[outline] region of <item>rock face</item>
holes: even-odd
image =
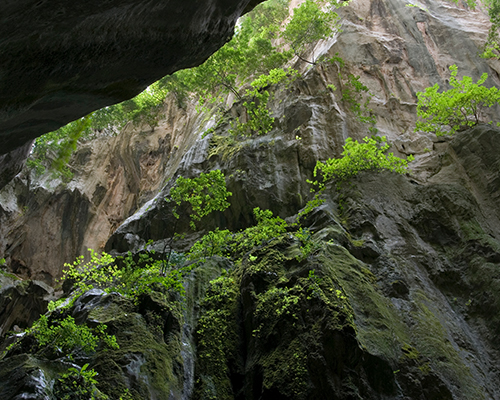
[[[187,133],[196,132],[203,117],[195,113],[193,108],[180,109],[173,100],[165,106],[165,119],[154,132],[144,131],[130,124],[118,137],[100,137],[81,143],[72,161],[71,168],[75,175],[73,180],[66,184],[51,177],[50,173],[39,177],[26,169],[1,191],[0,199],[0,245],[2,257],[6,258],[12,272],[24,278],[38,279],[52,285],[61,274],[63,263],[72,261],[80,254],[87,254],[87,248],[102,249],[112,233],[122,222],[145,203],[155,196],[171,172],[176,170],[183,154],[192,144],[194,136]]]
[[[500,130],[483,124],[445,139],[413,132],[416,104],[415,92],[435,83],[446,85],[448,65],[456,62],[460,72],[478,78],[482,72],[490,72],[490,84],[498,85],[499,62],[475,58],[486,32],[485,16],[444,3],[430,1],[417,8],[398,1],[366,0],[343,8],[343,32],[310,50],[314,55],[339,53],[347,65],[300,66],[304,75],[288,88],[270,87],[275,96],[269,105],[276,119],[273,130],[265,135],[233,140],[228,136],[229,118],[246,118],[242,105],[234,104],[214,131],[203,139],[200,134],[212,125],[205,118],[167,103],[163,124],[152,134],[128,127],[116,138],[97,138],[81,145],[72,162],[76,179],[65,186],[28,176],[26,172],[2,190],[0,253],[11,271],[51,282],[61,272],[61,263],[87,246],[103,248],[113,253],[139,252],[150,239],[157,250],[173,235],[175,221],[164,199],[177,176],[192,177],[217,167],[226,174],[231,207],[202,221],[197,232],[190,231],[184,214],[175,230],[188,234],[173,245],[181,253],[208,230],[218,227],[238,231],[254,224],[252,209],[259,206],[291,221],[311,196],[309,183],[316,161],[340,155],[347,136],[360,139],[368,134],[368,127],[357,119],[339,92],[347,83],[337,73],[359,75],[373,95],[370,102],[380,133],[388,136],[396,155],[415,154],[410,176],[386,172],[364,172],[340,186],[333,184],[325,190],[325,202],[302,223],[311,231],[299,240],[291,231],[238,256],[238,262],[216,256],[203,261],[186,276],[184,299],[175,291],[152,290],[134,302],[118,294],[92,289],[67,308],[49,315],[54,322],[68,315],[91,327],[104,322],[121,347],[78,355],[73,363],[97,370],[98,389],[115,399],[127,393],[134,399],[334,399],[441,400],[500,399],[500,157]],[[36,398],[51,398],[55,381],[72,365],[54,348],[35,349],[32,336],[24,335],[0,361],[0,398],[13,399],[29,395]],[[64,257],[44,247],[39,221],[53,221],[51,243],[64,250]],[[305,257],[300,250],[307,245],[310,251]],[[24,209],[30,197],[37,201]]]
[[[153,82],[179,69],[199,65],[231,37],[235,22],[249,6],[259,2],[247,0],[237,1],[207,0],[202,2],[188,1],[149,1],[139,0],[74,3],[66,1],[53,2],[33,0],[14,1],[1,4],[0,50],[3,59],[0,77],[0,156],[19,148],[42,134],[53,130],[92,111],[133,97]]]

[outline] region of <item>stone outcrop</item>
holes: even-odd
[[[105,136],[82,141],[70,165],[74,178],[70,183],[64,183],[59,179],[54,180],[50,172],[40,176],[26,169],[2,190],[0,196],[0,245],[2,257],[6,258],[12,272],[26,278],[42,280],[51,285],[61,276],[62,267],[65,262],[71,262],[80,254],[88,255],[87,248],[103,249],[109,237],[125,219],[154,197],[181,161],[182,155],[192,144],[194,137],[191,133],[201,128],[203,117],[197,114],[192,107],[180,109],[173,100],[164,106],[165,118],[154,132],[130,124],[116,137]]]
[[[188,235],[173,244],[177,252],[183,252],[206,231],[218,227],[238,231],[254,224],[252,208],[269,209],[291,222],[310,197],[309,184],[316,161],[340,155],[346,137],[360,139],[368,134],[368,126],[357,120],[339,92],[345,83],[337,73],[359,75],[373,95],[370,103],[380,133],[387,135],[397,156],[416,155],[409,175],[381,172],[364,172],[337,187],[334,183],[325,189],[325,202],[302,223],[311,231],[299,241],[293,230],[231,260],[216,256],[203,261],[186,276],[184,300],[177,291],[154,290],[134,302],[118,294],[92,290],[81,297],[69,308],[49,315],[54,322],[68,314],[91,327],[104,322],[120,343],[120,350],[98,351],[74,360],[77,365],[88,364],[98,372],[98,389],[116,399],[128,390],[132,398],[225,399],[328,399],[460,400],[500,398],[500,281],[500,149],[499,130],[483,124],[445,139],[413,131],[416,105],[415,92],[435,83],[446,85],[449,64],[456,63],[460,72],[478,78],[483,71],[490,74],[489,84],[498,85],[499,62],[475,58],[487,31],[486,16],[442,2],[428,1],[419,8],[391,0],[358,1],[343,9],[343,32],[311,49],[312,54],[339,54],[347,63],[342,71],[338,64],[310,66],[297,64],[304,74],[288,88],[271,87],[275,96],[270,105],[276,123],[267,135],[230,140],[229,118],[246,118],[242,104],[235,103],[210,135],[200,136],[212,124],[203,117],[167,104],[165,118],[154,133],[128,127],[116,138],[100,138],[81,144],[71,164],[76,176],[70,184],[49,187],[47,178],[28,180],[26,172],[2,190],[0,257],[6,256],[7,269],[40,279],[46,267],[36,261],[50,259],[47,282],[59,275],[63,258],[48,250],[28,253],[43,215],[55,221],[53,243],[75,255],[87,246],[103,248],[115,254],[141,251],[149,240],[162,258],[176,223],[164,198],[178,175],[190,177],[219,167],[227,178],[231,207],[202,221],[197,232],[190,231],[184,214],[174,230]],[[47,398],[59,374],[70,367],[58,351],[49,347],[31,351],[33,338],[19,335],[10,338],[19,341],[0,362],[0,397],[10,399],[24,394]],[[30,197],[37,199],[37,206],[23,208]],[[68,209],[68,218],[61,219],[60,209]],[[300,246],[311,246],[305,258]]]
[[[0,51],[3,59],[0,77],[0,156],[11,152],[44,133],[51,131],[94,110],[131,98],[156,80],[177,70],[198,65],[231,38],[237,18],[259,1],[244,0],[240,1],[208,0],[200,1],[149,1],[139,0],[73,3],[66,1],[55,2],[32,0],[15,1],[1,4]],[[7,167],[0,163],[1,184],[13,174],[5,177]],[[20,158],[18,154],[11,153],[9,157]]]

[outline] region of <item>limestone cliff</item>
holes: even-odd
[[[10,168],[4,161],[3,156],[30,142],[35,138],[102,107],[131,98],[162,77],[180,69],[199,65],[231,37],[237,19],[246,11],[260,2],[251,0],[235,1],[206,0],[202,1],[150,1],[138,0],[98,2],[89,0],[84,2],[23,0],[3,2],[0,6],[0,50],[3,59],[0,76],[0,187],[4,186],[19,170]],[[22,159],[18,151],[9,156]]]
[[[136,399],[500,399],[500,223],[499,130],[484,125],[444,138],[413,132],[416,116],[416,92],[435,83],[447,85],[449,64],[457,64],[460,72],[476,79],[484,72],[490,73],[489,84],[499,86],[500,62],[477,58],[477,53],[486,36],[488,27],[486,15],[443,2],[429,1],[416,4],[389,0],[358,0],[342,10],[343,31],[329,40],[317,44],[310,54],[340,55],[346,63],[342,74],[357,74],[373,95],[370,103],[379,133],[387,136],[398,156],[416,155],[409,175],[365,171],[342,186],[327,186],[324,204],[315,210],[304,223],[311,233],[304,239],[312,248],[307,258],[300,257],[300,241],[288,232],[240,256],[239,262],[213,256],[192,270],[185,280],[185,298],[174,291],[155,291],[132,301],[118,294],[94,289],[79,298],[70,308],[51,314],[54,321],[68,315],[90,326],[105,322],[121,348],[76,355],[75,365],[87,363],[99,373],[97,388],[114,399],[127,394]],[[360,139],[368,134],[368,127],[359,121],[342,99],[338,64],[304,65],[296,62],[303,75],[288,88],[273,87],[272,113],[276,118],[273,129],[266,135],[231,141],[228,135],[230,118],[246,118],[242,104],[235,103],[209,136],[200,136],[214,121],[167,101],[164,120],[153,133],[129,126],[117,137],[100,137],[81,144],[71,163],[76,178],[68,184],[32,177],[25,171],[0,192],[0,257],[5,257],[9,272],[50,283],[61,274],[61,266],[88,247],[103,248],[114,254],[139,253],[150,239],[160,255],[174,233],[174,219],[165,213],[165,198],[177,176],[191,177],[218,167],[227,177],[231,208],[203,221],[197,232],[189,231],[186,215],[175,229],[188,234],[173,245],[180,254],[209,229],[219,227],[236,231],[254,224],[252,209],[259,206],[291,221],[311,196],[309,183],[316,161],[340,155],[346,137]],[[50,346],[37,350],[29,334],[9,337],[2,346],[21,339],[0,362],[0,398],[50,398],[58,375],[72,365]],[[35,292],[40,311],[53,292],[42,284],[13,283],[10,275],[1,288],[4,306],[23,315],[17,319],[0,313],[0,328],[24,327],[36,317],[25,312]]]

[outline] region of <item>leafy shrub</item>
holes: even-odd
[[[188,256],[188,260],[198,260],[217,255],[222,256],[228,256],[230,252],[229,245],[232,239],[232,233],[228,230],[221,230],[217,229],[209,232],[193,245],[189,251]]]
[[[65,268],[61,280],[69,279],[73,282],[74,288],[74,299],[87,291],[96,288],[104,289],[110,286],[120,273],[118,267],[114,264],[115,260],[112,256],[104,252],[101,255],[92,249],[87,249],[90,253],[90,261],[85,262],[85,258],[82,254],[71,264],[67,263],[63,264]]]
[[[240,252],[244,250],[248,251],[254,247],[259,246],[264,242],[277,237],[286,232],[287,224],[281,217],[274,217],[271,210],[261,210],[258,206],[253,210],[257,223],[255,226],[247,228],[243,231],[236,234],[234,238],[236,251]]]
[[[197,229],[194,221],[200,221],[202,217],[209,215],[212,211],[224,211],[229,205],[226,198],[233,194],[227,191],[224,174],[219,170],[214,170],[207,173],[201,173],[197,178],[185,178],[181,176],[177,179],[175,185],[170,191],[170,197],[165,200],[175,202],[173,212],[174,216],[178,219],[177,207],[184,203],[190,204],[191,210],[189,214],[191,219],[190,225],[193,230]]]
[[[215,255],[230,257],[240,260],[246,252],[263,243],[279,236],[286,232],[288,225],[281,217],[274,217],[272,211],[268,210],[262,210],[256,206],[253,211],[257,224],[237,233],[232,233],[228,230],[221,230],[217,229],[206,234],[197,242],[192,247],[187,257],[191,260],[203,259]]]
[[[97,381],[94,377],[98,374],[92,369],[87,369],[89,364],[83,365],[80,370],[72,367],[57,380],[54,385],[54,394],[58,400],[105,400],[109,398],[97,390],[96,385]]]
[[[135,262],[130,251],[124,259],[125,267],[119,271],[116,282],[106,291],[116,291],[136,302],[138,301],[140,296],[144,294],[150,293],[155,290],[158,291],[172,290],[177,292],[182,296],[186,293],[183,284],[183,273],[188,272],[189,269],[182,269],[169,271],[168,273],[164,272],[163,264],[163,260],[153,260],[149,252],[139,254],[139,261]]]
[[[336,159],[329,159],[324,162],[317,161],[314,171],[314,175],[315,179],[321,172],[323,182],[315,181],[308,181],[322,189],[325,183],[332,180],[339,182],[344,181],[356,175],[362,171],[370,170],[374,171],[387,170],[402,174],[408,172],[408,162],[413,160],[413,156],[409,156],[406,160],[398,158],[391,153],[385,154],[390,146],[385,137],[365,137],[362,144],[348,137],[346,143],[343,147],[342,158]]]
[[[424,120],[416,123],[416,130],[427,132],[434,132],[438,136],[446,134],[452,134],[458,131],[475,125],[483,120],[482,113],[482,109],[486,107],[490,107],[500,102],[500,92],[496,87],[488,88],[483,85],[488,77],[487,73],[482,74],[481,78],[475,84],[471,77],[465,76],[461,80],[457,79],[457,74],[458,70],[456,64],[449,67],[451,72],[450,83],[452,89],[439,93],[440,88],[438,84],[428,88],[423,92],[417,92],[418,101],[417,110],[417,115]]]
[[[95,351],[101,341],[110,348],[119,348],[114,335],[108,335],[105,331],[107,327],[105,324],[98,324],[95,328],[91,328],[85,325],[76,325],[74,318],[69,316],[60,321],[52,321],[50,324],[47,315],[42,315],[33,325],[28,331],[37,341],[39,348],[51,345],[67,355],[71,355],[75,351],[80,349],[86,353],[90,353]]]
[[[104,251],[100,256],[93,249],[88,249],[91,255],[91,261],[85,262],[83,256],[78,257],[74,263],[64,265],[68,268],[63,273],[63,279],[72,279],[74,286],[73,299],[65,304],[68,308],[81,295],[92,288],[99,288],[107,292],[117,292],[137,302],[141,294],[150,293],[154,290],[174,290],[184,295],[184,288],[182,284],[182,273],[188,272],[182,269],[170,271],[169,273],[161,274],[163,261],[152,259],[153,251],[139,254],[139,260],[135,262],[131,251],[123,258],[124,268],[120,269],[116,264],[116,260]],[[49,308],[55,309],[56,304],[49,304]]]

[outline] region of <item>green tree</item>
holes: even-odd
[[[323,191],[326,183],[331,181],[342,182],[358,174],[362,171],[376,171],[387,170],[401,174],[408,172],[408,162],[414,160],[413,156],[409,156],[406,160],[400,158],[391,153],[386,153],[390,146],[385,137],[372,137],[365,137],[362,144],[348,137],[343,148],[342,157],[337,159],[329,159],[324,162],[318,161],[315,167],[313,175],[316,179],[321,173],[321,181],[308,181]]]
[[[200,221],[202,217],[206,216],[215,211],[223,211],[230,205],[226,199],[233,194],[227,191],[224,174],[219,170],[214,170],[207,173],[201,173],[197,178],[185,178],[181,176],[177,178],[174,186],[170,191],[169,197],[166,202],[173,202],[175,205],[172,211],[177,220],[180,216],[177,207],[184,203],[190,205],[189,215],[191,220],[189,225],[194,231],[196,228],[195,221]]]
[[[183,207],[183,211],[189,215],[191,229],[196,230],[196,226],[195,222],[199,221],[204,217],[215,211],[224,211],[230,204],[226,199],[233,194],[227,191],[224,174],[219,170],[214,170],[207,173],[201,173],[197,178],[190,178],[178,177],[168,196],[165,200],[168,203],[174,203],[172,210],[173,215],[176,221],[173,227],[173,234],[165,245],[164,252],[169,246],[169,253],[162,267],[163,274],[170,265],[170,260],[172,256],[172,247],[174,239],[180,235],[177,232],[177,227],[180,216],[180,207]]]
[[[494,87],[488,89],[484,84],[489,75],[485,72],[475,84],[471,77],[465,76],[461,80],[457,79],[457,74],[458,70],[456,64],[449,67],[451,72],[450,83],[452,89],[439,92],[440,88],[438,84],[428,88],[423,92],[417,92],[418,103],[417,108],[417,114],[422,120],[416,122],[416,130],[427,132],[432,132],[439,136],[446,134],[452,134],[460,130],[476,125],[481,122],[485,122],[482,111],[486,107],[490,107],[500,102],[500,94],[498,89]]]
[[[307,0],[298,7],[294,9],[293,16],[280,37],[285,40],[285,44],[290,46],[294,54],[303,61],[311,64],[315,64],[314,53],[311,60],[306,60],[305,54],[309,45],[318,41],[329,37],[340,30],[339,22],[340,18],[337,13],[330,10],[324,11],[323,8],[328,5],[331,8],[338,4],[334,2]]]

